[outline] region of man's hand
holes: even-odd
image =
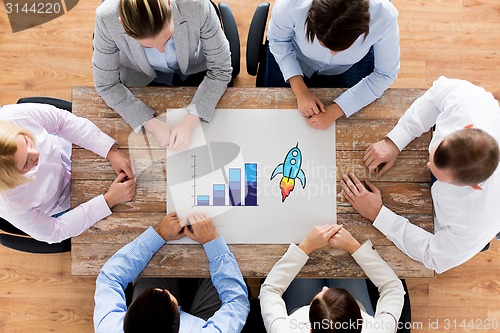
[[[314,128],[320,129],[324,130],[328,128],[338,119],[344,114],[341,108],[335,103],[331,104],[326,107],[326,112],[317,114],[310,117],[307,121],[308,124]]]
[[[351,254],[358,250],[361,245],[346,229],[342,228],[330,238],[329,243],[331,247],[344,250]]]
[[[176,213],[175,212],[169,214],[165,216],[162,220],[155,228],[156,232],[166,241],[177,240],[185,236],[184,232]]]
[[[289,79],[289,81],[291,88],[295,95],[297,99],[298,108],[301,113],[304,117],[308,118],[314,115],[326,112],[324,105],[315,95],[311,93],[305,84],[301,76],[297,75]]]
[[[182,150],[188,147],[191,142],[191,135],[193,131],[200,121],[200,118],[192,114],[188,114],[180,123],[173,128],[170,136],[170,140],[169,145],[170,149],[177,152]]]
[[[127,175],[122,171],[113,182],[108,191],[104,194],[104,198],[109,208],[111,208],[116,205],[125,202],[132,200],[135,195],[136,191],[136,185],[135,178],[131,178],[127,179]]]
[[[171,125],[156,118],[152,118],[145,123],[144,127],[148,132],[152,133],[158,143],[162,147],[168,147],[171,137],[171,132],[173,128]]]
[[[382,207],[382,201],[381,194],[378,188],[368,180],[364,180],[370,189],[369,192],[360,181],[353,173],[349,173],[349,178],[345,173],[340,181],[342,188],[342,194],[358,213],[372,222],[375,220]]]
[[[399,154],[399,149],[392,140],[386,137],[386,138],[371,145],[365,152],[363,159],[364,163],[368,168],[371,175],[379,165],[384,164],[384,166],[380,169],[378,173],[378,177],[379,177],[386,173],[394,164]]]
[[[329,244],[329,240],[336,232],[342,228],[342,225],[318,225],[314,226],[302,242],[298,245],[301,250],[308,255],[314,251],[321,248],[325,247]]]
[[[131,166],[131,162],[129,156],[125,154],[120,151],[113,145],[108,153],[107,158],[110,162],[112,167],[117,175],[123,172],[127,175],[128,179],[135,178]]]
[[[205,214],[194,214],[187,217],[188,225],[184,228],[184,232],[188,237],[197,242],[201,244],[204,244],[213,240],[219,237],[217,233],[211,219]]]

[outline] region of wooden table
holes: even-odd
[[[96,224],[80,236],[72,239],[72,275],[96,275],[107,259],[123,246],[133,240],[149,226],[158,224],[166,212],[165,170],[166,166],[164,150],[147,148],[147,155],[154,154],[160,162],[149,172],[143,172],[137,182],[137,193],[134,201],[114,206],[112,215]],[[370,144],[383,138],[415,99],[423,94],[424,90],[408,89],[389,89],[381,98],[348,119],[341,119],[336,123],[337,155],[337,182],[343,173],[352,171],[362,178],[369,175],[362,163],[363,152]],[[393,168],[376,183],[383,195],[383,202],[388,208],[408,218],[417,225],[429,231],[433,230],[432,201],[430,191],[430,173],[426,167],[431,132],[414,141],[402,152]],[[345,226],[360,242],[370,238],[377,250],[401,278],[434,277],[434,272],[406,256],[344,200],[339,198],[337,204],[337,221]],[[73,147],[72,202],[73,207],[107,191],[115,175],[108,161],[84,149]],[[167,245],[159,250],[143,272],[143,276],[184,277],[209,277],[208,261],[201,245]],[[73,114],[91,119],[99,128],[117,140],[118,148],[128,151],[128,139],[132,130],[113,109],[108,108],[92,87],[74,87],[72,96]],[[229,88],[219,103],[218,108],[250,109],[283,108],[296,108],[296,100],[290,89]],[[348,253],[340,250],[328,249],[313,253],[298,277],[363,277],[364,273]],[[244,277],[265,277],[274,264],[284,253],[289,245],[263,245],[242,244],[229,246],[236,258]],[[167,109],[186,107],[195,92],[195,88],[149,88],[131,88],[135,95],[161,114]],[[325,104],[341,93],[343,89],[312,89]],[[141,148],[133,148],[133,156],[141,156]]]

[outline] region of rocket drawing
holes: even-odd
[[[306,178],[304,173],[301,168],[302,160],[302,155],[297,143],[296,147],[293,147],[287,154],[285,158],[284,163],[279,164],[274,170],[271,176],[271,180],[278,174],[283,174],[280,184],[281,191],[282,197],[282,202],[284,202],[294,188],[296,178],[300,179],[303,189],[306,185]]]

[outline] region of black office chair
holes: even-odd
[[[257,7],[254,13],[250,26],[248,34],[246,54],[247,73],[252,76],[256,76],[256,86],[258,87],[262,86],[263,74],[266,64],[266,56],[268,45],[267,39],[264,38],[264,34],[268,16],[270,4],[267,2],[261,2]]]
[[[406,293],[404,297],[404,303],[401,315],[399,320],[397,333],[410,333],[411,323],[411,307],[409,294],[406,283],[404,279],[401,280],[404,290]],[[377,287],[368,279],[366,279],[367,288],[372,306],[374,311],[376,311],[376,307],[379,297],[379,293]]]
[[[240,72],[240,42],[238,30],[235,20],[234,16],[230,7],[227,3],[221,3],[217,6],[212,0],[211,3],[215,9],[220,21],[225,35],[229,43],[230,50],[231,54],[231,65],[233,69],[232,74],[233,80]]]
[[[0,217],[0,229],[7,233],[0,233],[0,244],[12,249],[25,252],[34,253],[54,253],[67,252],[71,250],[71,240],[69,239],[65,240],[60,243],[50,244],[40,241],[34,239],[22,231],[15,227],[11,223]],[[72,104],[67,101],[55,98],[45,97],[28,97],[19,99],[17,103],[32,103],[49,104],[68,111],[72,112]]]

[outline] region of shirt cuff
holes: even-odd
[[[153,114],[150,118],[145,120],[142,124],[143,125],[138,126],[134,128],[133,129],[133,130],[135,133],[139,133],[142,128],[144,127],[145,123],[155,117],[154,116]]]
[[[359,257],[365,255],[367,252],[374,251],[374,248],[372,243],[371,240],[366,240],[353,254],[352,252],[352,256],[357,262],[357,257]]]
[[[98,144],[96,148],[98,148],[94,152],[101,156],[101,157],[106,158],[111,148],[115,143],[116,141],[112,138],[104,133],[102,133],[102,134],[96,141]]]
[[[404,130],[404,128],[398,124],[387,134],[387,137],[393,141],[396,145],[401,152],[414,138],[411,134]]]
[[[105,199],[104,200],[104,195],[100,195],[92,199],[88,202],[92,210],[92,213],[97,222],[107,217],[112,214],[112,212],[109,207]]]
[[[199,116],[198,111],[197,113],[197,108],[195,104],[190,104],[186,109],[187,113],[194,115],[199,118],[200,118],[200,120],[208,123],[209,122],[205,119]]]
[[[214,259],[222,254],[227,253],[231,253],[229,249],[222,236],[216,239],[206,243],[203,246],[205,250],[207,256],[209,260],[210,261]]]
[[[359,106],[354,103],[355,98],[348,89],[334,100],[334,101],[342,110],[346,118],[360,110]]]
[[[394,225],[393,221],[396,219],[397,215],[385,206],[382,206],[382,207],[379,213],[373,223],[373,226],[383,233],[383,234],[387,236],[391,231],[391,229]]]
[[[302,259],[304,263],[305,264],[309,258],[309,255],[308,255],[297,245],[293,243],[291,243],[287,251],[287,253],[289,253],[295,257],[299,259]]]
[[[154,253],[156,253],[166,242],[161,235],[158,234],[154,228],[150,226],[149,228],[140,235],[142,242]]]

